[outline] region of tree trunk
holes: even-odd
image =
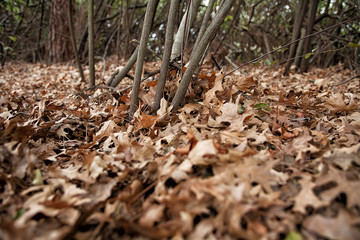
[[[129,114],[129,119],[132,120],[133,116],[137,109],[139,104],[138,96],[140,87],[140,84],[143,72],[143,64],[145,57],[146,51],[146,47],[151,29],[154,15],[155,15],[156,7],[158,3],[159,0],[149,0],[147,7],[140,41],[138,54],[136,64],[135,74],[132,92],[131,98],[131,102]]]
[[[124,66],[118,74],[115,79],[111,79],[111,77],[107,83],[107,85],[112,87],[116,87],[120,82],[128,73],[135,63],[136,62],[139,48],[138,46],[134,51],[132,55],[125,66]]]
[[[207,26],[210,19],[211,14],[215,1],[216,0],[210,0],[203,19],[198,35],[196,41],[194,45],[194,49],[196,49],[201,39],[205,32]]]
[[[296,68],[300,68],[301,61],[302,57],[301,57],[303,50],[303,48],[304,40],[301,40],[298,42],[298,46],[296,52],[295,59],[294,63],[295,63]],[[304,27],[301,30],[301,37],[299,38],[304,38],[305,36],[306,31]]]
[[[194,72],[207,46],[213,38],[221,24],[222,24],[225,17],[233,4],[235,0],[224,0],[223,4],[219,10],[216,14],[212,22],[208,28],[205,32],[198,45],[198,48],[193,50],[190,59],[189,65],[181,81],[178,89],[176,93],[172,102],[173,107],[171,111],[176,111],[182,103],[184,98],[191,79]]]
[[[89,39],[89,71],[90,87],[91,87],[95,86],[95,76],[94,57],[94,2],[93,0],[89,0],[88,5],[88,19]]]
[[[181,22],[175,37],[172,49],[171,59],[173,59],[179,56],[181,52],[183,43],[186,42],[188,34],[190,30],[190,28],[196,17],[197,11],[201,2],[201,0],[192,0],[191,3],[189,10],[183,15]],[[187,13],[190,12],[190,14]]]
[[[67,0],[53,0],[52,2],[49,23],[50,27],[49,32],[49,56],[48,60],[53,63],[57,63],[67,61],[73,57],[71,45],[70,32],[67,14],[68,10],[67,9]]]
[[[167,75],[168,75],[168,69],[170,61],[171,54],[173,42],[173,37],[175,29],[175,25],[176,17],[178,11],[179,5],[179,1],[177,0],[171,0],[171,2],[168,17],[165,40],[164,52],[160,72],[155,99],[154,107],[154,114],[160,107],[160,102],[163,96],[164,89]]]
[[[68,0],[68,14],[69,26],[71,34],[71,38],[75,60],[78,68],[81,79],[81,81],[84,81],[85,83],[85,78],[83,72],[80,62],[80,60],[77,52],[77,48],[75,35],[73,21],[73,10],[74,0]]]
[[[37,51],[36,49],[37,55],[37,59],[41,61],[43,60],[43,52],[41,50],[41,42],[42,34],[44,26],[43,27],[44,20],[45,4],[44,0],[40,0],[39,4],[41,4],[41,13],[40,18],[39,29],[37,41]]]
[[[269,52],[273,49],[271,49],[269,41],[266,33],[264,31],[262,35],[263,35],[263,36],[265,47],[267,52]],[[268,58],[271,64],[272,64],[274,60],[273,61],[272,53],[271,55],[270,53]]]
[[[308,22],[307,24],[306,35],[305,33],[306,36],[311,34],[313,30],[314,22],[315,24],[316,13],[318,5],[318,0],[313,0],[310,5]],[[311,44],[311,38],[309,37],[304,40],[303,53],[303,55],[305,55],[310,52]],[[301,61],[300,70],[301,73],[307,71],[308,67],[308,60],[310,59],[306,59],[304,56]]]
[[[298,2],[297,9],[295,19],[295,24],[294,22],[292,37],[291,42],[294,42],[295,40],[299,39],[301,33],[301,29],[302,25],[305,15],[308,4],[308,0],[301,0]],[[298,42],[296,42],[290,46],[290,49],[288,59],[286,65],[284,74],[287,75],[293,61],[293,59],[295,55],[297,46],[298,46]]]

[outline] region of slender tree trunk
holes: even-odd
[[[146,47],[151,29],[154,15],[155,15],[156,7],[158,3],[158,0],[149,0],[147,7],[145,16],[144,21],[144,25],[142,31],[137,58],[136,65],[135,74],[132,92],[131,98],[131,102],[129,114],[129,119],[132,120],[133,116],[137,109],[139,104],[138,93],[139,95],[140,84],[143,72],[143,64],[145,57],[146,51]]]
[[[215,1],[216,0],[210,0],[204,16],[201,27],[200,28],[196,41],[194,45],[194,49],[196,49],[200,41],[200,40],[204,34],[208,23],[210,19],[211,14]]]
[[[291,42],[294,42],[295,40],[299,39],[301,33],[301,29],[302,25],[305,15],[308,4],[308,0],[301,0],[298,2],[297,9],[295,19],[295,24],[294,22],[292,37]],[[284,74],[287,75],[293,61],[294,56],[295,56],[297,45],[298,47],[298,41],[290,46],[290,49],[288,59],[285,67],[285,71]]]
[[[266,33],[264,31],[263,33],[263,37],[265,45],[266,51],[269,52],[272,50],[270,46],[270,44]],[[273,63],[274,59],[273,61],[272,53],[271,55],[270,53],[268,58],[271,63]]]
[[[194,72],[206,48],[209,43],[213,38],[216,32],[222,23],[226,15],[235,1],[236,0],[224,0],[223,4],[219,10],[216,14],[214,19],[205,32],[198,45],[197,49],[194,49],[191,55],[189,65],[181,81],[178,89],[176,93],[172,102],[173,107],[171,111],[176,111],[182,103],[184,98],[191,79]]]
[[[299,57],[302,55],[303,49],[304,40],[300,40],[298,43],[298,46],[296,51],[295,60],[294,62],[296,67],[299,68],[300,66],[302,57]],[[301,30],[301,38],[304,38],[305,36],[306,31],[304,27]]]
[[[163,95],[166,79],[168,73],[168,69],[170,61],[171,53],[173,42],[175,27],[176,16],[178,11],[179,5],[179,1],[177,0],[171,0],[171,3],[169,9],[168,19],[166,31],[165,41],[164,52],[160,72],[155,99],[155,102],[153,107],[154,109],[154,114],[160,107],[160,102]]]
[[[181,52],[183,44],[183,43],[187,41],[187,38],[190,28],[196,17],[197,11],[201,2],[201,0],[192,0],[191,3],[190,7],[183,16],[179,27],[175,37],[172,49],[171,59],[173,59],[179,56]]]
[[[68,0],[68,17],[69,25],[71,36],[72,45],[76,63],[78,68],[81,79],[81,81],[85,82],[85,78],[83,72],[80,61],[77,51],[77,48],[75,35],[73,21],[73,7],[74,1],[72,0]]]
[[[124,5],[124,1],[121,1],[119,13],[118,22],[117,30],[116,45],[116,49],[118,61],[119,64],[120,58],[120,38],[123,27],[122,19],[124,19],[123,15],[125,11],[123,11]]]
[[[42,54],[40,49],[41,47],[41,41],[43,28],[45,5],[44,0],[40,0],[39,4],[41,4],[41,11],[40,20],[38,36],[37,41],[37,52],[38,58],[41,62],[42,60]]]
[[[94,2],[93,0],[89,0],[88,5],[88,17],[89,41],[89,75],[90,87],[96,86],[95,85],[95,76],[94,57]]]
[[[318,8],[318,1],[320,0],[312,0],[310,5],[308,22],[307,24],[306,35],[305,33],[306,36],[311,34],[313,30],[315,20],[316,16],[317,6]],[[304,40],[303,53],[303,55],[305,55],[310,52],[311,44],[311,38],[309,37]],[[307,59],[304,57],[303,56],[300,67],[300,72],[302,73],[308,70],[308,60],[310,59]]]
[[[127,74],[133,66],[135,63],[137,59],[139,47],[137,47],[130,58],[127,63],[124,67],[116,77],[114,80],[110,79],[107,83],[107,85],[112,87],[116,87],[120,82]]]

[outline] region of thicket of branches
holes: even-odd
[[[226,18],[210,47],[208,52],[214,55],[220,64],[232,62],[245,62],[269,51],[291,40],[297,8],[297,1],[288,0],[278,1],[266,1],[253,0],[249,1],[236,1]],[[73,53],[65,54],[63,58],[57,59],[51,59],[51,22],[54,5],[63,5],[58,10],[65,17],[57,20],[68,29],[67,11],[68,5],[68,0],[38,1],[23,0],[5,1],[0,2],[0,51],[2,63],[13,60],[56,62],[69,60],[73,58]],[[139,40],[147,3],[145,0],[101,0],[95,1],[95,55],[98,60],[107,56],[116,54],[120,58],[129,58],[138,44],[132,40]],[[325,67],[342,62],[349,68],[358,68],[359,52],[357,48],[343,47],[352,42],[358,43],[360,26],[358,19],[312,37],[310,51],[313,53],[310,64]],[[359,15],[359,6],[356,0],[324,0],[319,1],[314,24],[314,32]],[[82,63],[87,63],[88,47],[87,39],[88,35],[87,20],[88,1],[72,1],[74,29],[78,54]],[[161,56],[163,50],[168,9],[171,1],[160,0],[157,9],[151,31],[148,46]],[[185,49],[191,49],[196,39],[206,8],[206,4],[204,0],[200,6],[197,16],[192,26]],[[264,61],[268,64],[276,60],[285,60],[290,49],[284,49],[271,55]],[[180,23],[182,16],[185,12],[189,1],[181,1],[176,26]],[[71,44],[70,31],[54,33],[62,37]],[[147,54],[146,60],[156,60],[152,54]],[[306,28],[306,20],[309,16],[308,12],[301,27]],[[222,1],[216,1],[215,10]]]

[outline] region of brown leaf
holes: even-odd
[[[245,129],[244,122],[245,121],[253,116],[255,114],[251,111],[246,111],[241,114],[238,113],[238,105],[237,105],[233,103],[225,103],[221,108],[222,115],[216,118],[216,121],[221,124],[226,123],[230,125],[229,128],[230,130],[235,131],[241,132]]]
[[[234,82],[234,87],[238,90],[246,92],[250,92],[250,90],[251,90],[257,86],[257,82],[255,81],[253,77],[245,77],[247,78],[242,77],[241,78],[237,78]]]
[[[303,214],[307,213],[306,212],[306,207],[309,206],[313,207],[315,209],[319,208],[319,207],[328,205],[330,201],[323,200],[317,197],[314,192],[313,189],[316,185],[312,180],[311,176],[307,175],[302,175],[302,179],[298,181],[301,186],[301,189],[299,193],[294,197],[292,198],[295,200],[295,204],[293,208],[294,211],[297,211]]]
[[[338,214],[336,218],[326,217],[319,214],[314,215],[307,218],[304,222],[304,227],[309,231],[317,235],[315,236],[330,239],[337,239],[350,240],[357,239],[360,235],[360,230],[357,226],[360,222],[359,218],[354,217],[345,210],[341,209]]]
[[[321,186],[327,184],[331,182],[335,182],[336,186],[329,189],[326,189],[319,194],[321,199],[325,201],[329,202],[333,200],[343,192],[346,196],[346,207],[350,208],[353,207],[360,206],[360,180],[351,180],[351,181],[347,179],[345,173],[340,171],[333,167],[330,167],[326,175],[319,177],[316,181],[316,186]]]
[[[152,128],[155,124],[156,122],[159,118],[159,116],[154,116],[145,114],[141,114],[140,120],[138,121],[137,126],[138,129],[144,129],[142,128],[148,129]]]
[[[358,105],[355,103],[353,95],[352,94],[350,98],[348,104],[345,103],[343,95],[340,93],[334,93],[330,98],[326,99],[324,104],[323,105],[325,108],[330,109],[331,112],[349,112],[354,110],[358,108]]]
[[[218,74],[214,80],[214,85],[211,89],[206,92],[204,98],[204,102],[203,100],[204,105],[209,107],[213,105],[218,103],[219,100],[217,99],[216,94],[217,91],[222,92],[223,90],[222,83],[223,77],[224,79],[224,74]],[[215,78],[215,75],[214,76]]]

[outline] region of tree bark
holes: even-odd
[[[43,58],[41,48],[41,42],[42,34],[44,26],[43,27],[44,20],[45,4],[44,0],[40,0],[39,3],[40,5],[41,3],[41,13],[40,18],[39,29],[37,41],[37,47],[36,45],[37,51],[36,49],[37,55],[37,59],[41,61],[42,61]]]
[[[146,51],[146,47],[151,29],[154,15],[155,15],[156,7],[158,3],[158,0],[149,0],[147,7],[145,16],[144,23],[140,40],[139,49],[137,57],[136,65],[135,74],[132,92],[131,98],[131,102],[129,114],[129,119],[132,120],[133,116],[137,109],[139,104],[138,93],[139,95],[140,84],[143,72],[143,64],[145,57]]]
[[[263,36],[265,47],[267,52],[270,52],[271,50],[270,44],[266,33],[264,32],[263,31]],[[273,63],[274,60],[273,59],[272,54],[269,54],[268,60],[269,58],[270,63]]]
[[[120,82],[127,74],[136,62],[138,53],[139,47],[137,47],[130,58],[125,66],[121,70],[115,79],[113,80],[110,79],[107,83],[107,85],[112,87],[116,87]]]
[[[176,16],[178,11],[179,5],[179,1],[177,0],[171,0],[171,3],[169,9],[168,19],[166,31],[165,40],[164,52],[160,72],[155,99],[154,105],[153,108],[154,114],[160,107],[160,102],[163,96],[164,89],[169,66],[172,48],[174,35],[175,27]]]
[[[172,59],[173,59],[180,55],[182,48],[183,43],[186,42],[188,34],[190,30],[190,28],[196,17],[197,11],[201,2],[201,0],[192,0],[191,3],[190,9],[183,15],[180,25],[176,34],[172,48],[171,60]]]
[[[204,34],[208,23],[210,19],[210,17],[215,1],[216,0],[210,0],[204,16],[201,27],[200,28],[196,41],[194,45],[194,49],[196,49],[200,41],[200,40]]]
[[[88,17],[89,41],[89,77],[90,87],[96,86],[95,85],[95,75],[94,56],[94,2],[93,0],[89,0],[88,5]]]
[[[52,2],[49,22],[50,26],[49,35],[49,62],[56,63],[63,62],[68,60],[72,58],[72,54],[71,41],[69,37],[70,35],[70,31],[68,22],[67,11],[67,0],[53,0]]]
[[[302,24],[305,16],[306,11],[308,4],[308,0],[301,0],[298,2],[297,9],[295,18],[295,22],[293,28],[292,38],[291,40],[292,42],[296,40],[300,37]],[[290,46],[290,49],[288,59],[285,68],[284,75],[287,75],[292,63],[293,63],[293,59],[295,55],[297,46],[298,46],[298,42],[296,42]]]
[[[75,35],[73,21],[73,7],[74,1],[72,0],[68,0],[68,18],[70,31],[71,35],[71,39],[72,43],[73,51],[75,59],[79,72],[81,79],[81,81],[85,82],[85,79],[83,71],[81,65],[79,57],[77,52],[77,48]]]
[[[313,0],[310,5],[308,22],[307,24],[306,35],[305,33],[306,36],[311,34],[313,30],[315,20],[316,16],[316,13],[318,5],[318,0]],[[305,55],[310,52],[311,44],[311,38],[309,37],[304,40],[303,53],[303,55]],[[301,73],[307,71],[308,67],[308,60],[310,59],[306,59],[304,56],[301,61],[300,70]]]
[[[194,49],[191,55],[189,65],[181,81],[178,89],[176,93],[172,102],[172,107],[173,105],[172,111],[176,111],[181,104],[186,94],[190,81],[195,70],[206,48],[209,43],[213,38],[228,12],[235,1],[236,0],[224,0],[223,5],[216,14],[214,19],[205,32],[198,45],[197,49]]]
[[[298,42],[298,44],[295,57],[295,61],[294,61],[296,68],[299,68],[300,66],[302,57],[301,57],[303,50],[304,39]],[[306,31],[304,27],[301,30],[301,34],[300,38],[304,38],[305,36]]]

